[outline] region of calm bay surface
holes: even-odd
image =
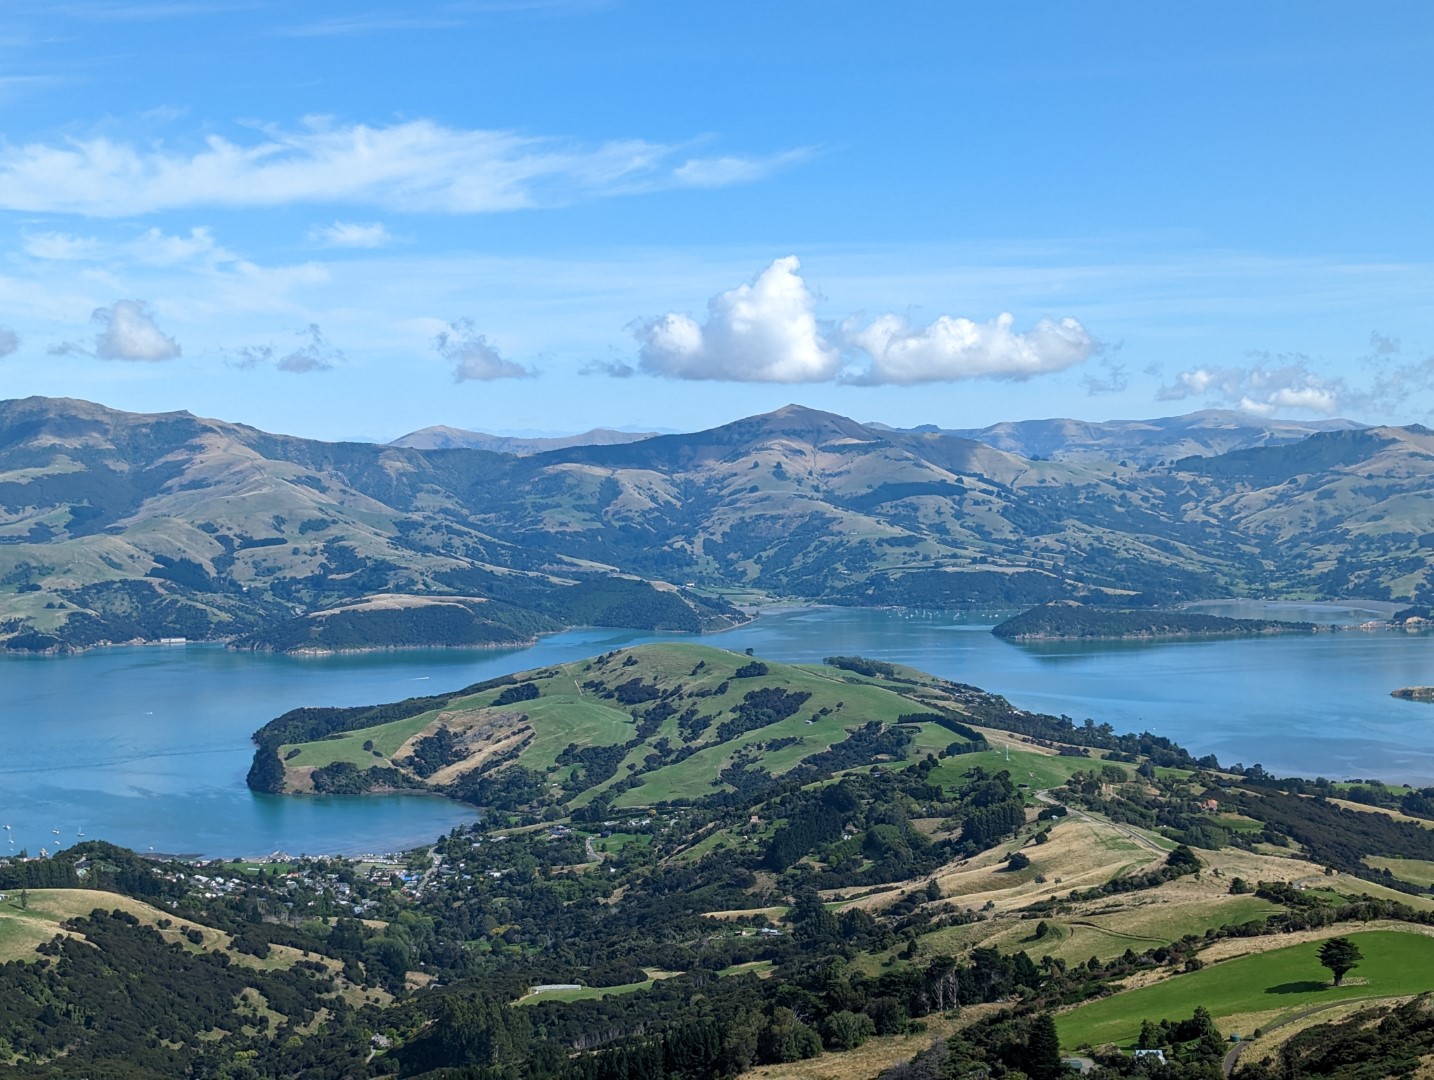
[[[429,650],[303,658],[229,652],[218,646],[116,648],[70,657],[0,657],[0,822],[12,828],[0,837],[0,851],[72,845],[82,833],[146,851],[222,856],[270,852],[353,853],[394,850],[425,841],[474,816],[472,810],[437,797],[413,796],[283,798],[252,793],[243,784],[252,753],[250,733],[274,716],[295,706],[367,704],[451,690],[480,679],[673,636],[587,628],[551,636],[528,648],[478,651]],[[991,617],[843,609],[771,611],[747,626],[696,641],[785,661],[814,662],[834,653],[858,654],[900,662],[1006,695],[1018,707],[1110,723],[1118,730],[1149,730],[1226,762],[1260,763],[1273,772],[1434,783],[1434,706],[1389,698],[1398,686],[1434,683],[1434,637],[1399,633],[1354,631],[1241,639],[1012,645],[990,636]],[[1371,617],[1363,610],[1279,604],[1267,617],[1346,622]],[[1244,605],[1216,613],[1248,615]]]

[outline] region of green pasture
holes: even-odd
[[[629,709],[582,687],[583,683],[600,678],[609,688],[635,677],[669,690],[680,685],[702,713],[715,718],[698,740],[710,743],[685,760],[644,773],[642,785],[622,792],[613,803],[626,807],[707,795],[719,787],[712,782],[742,748],[788,738],[797,740],[790,745],[759,753],[756,763],[776,776],[791,770],[803,760],[845,740],[852,729],[871,721],[893,723],[902,715],[925,711],[929,706],[885,688],[878,680],[855,677],[825,666],[795,666],[766,661],[768,675],[753,679],[735,678],[736,671],[754,658],[702,645],[677,643],[642,646],[602,661],[581,661],[546,670],[549,677],[534,679],[542,697],[520,704],[535,734],[518,759],[524,766],[541,772],[549,768],[567,746],[617,745],[631,739],[634,728]],[[441,714],[489,707],[502,690],[496,689],[462,698],[420,715],[301,744],[288,767],[319,766],[342,761],[363,768],[386,763],[409,740]],[[715,744],[715,731],[751,691],[772,689],[811,695],[795,716]],[[664,736],[680,747],[685,740],[673,715],[646,741],[629,752],[613,778],[578,795],[569,805],[578,808],[630,773],[629,763],[641,771],[652,741]],[[960,737],[937,725],[924,724],[917,730],[915,754],[943,748]],[[1016,757],[1048,770],[1047,762],[1061,760],[1017,752]],[[981,756],[960,759],[961,773]],[[281,746],[281,757],[297,747]],[[377,755],[362,745],[371,741]]]
[[[560,753],[572,742],[579,746],[619,744],[632,737],[633,725],[628,713],[597,700],[560,693],[515,705],[527,714],[534,731],[534,738],[519,758],[525,767],[540,771],[553,764]],[[551,684],[539,683],[545,689]]]
[[[1434,938],[1413,932],[1373,931],[1347,934],[1365,957],[1346,978],[1346,986],[1332,987],[1330,973],[1317,962],[1318,941],[1224,961],[1192,973],[1178,975],[1163,982],[1099,999],[1056,1018],[1063,1047],[1114,1045],[1129,1046],[1138,1037],[1142,1021],[1189,1017],[1196,1006],[1204,1005],[1216,1019],[1277,1009],[1291,1013],[1327,1003],[1365,998],[1417,994],[1434,989]]]
[[[583,987],[573,990],[556,990],[530,993],[519,999],[517,1003],[523,1005],[533,1005],[551,1002],[571,1002],[585,1000],[597,1000],[610,995],[622,995],[650,988],[659,979],[668,978],[681,973],[675,972],[658,972],[657,974],[642,981],[605,987]]]
[[[584,987],[574,990],[554,990],[528,994],[517,1002],[521,1005],[533,1005],[554,1002],[572,1002],[584,1000],[597,1000],[609,995],[620,995],[650,988],[655,980],[648,979],[644,981],[608,987]]]
[[[1276,906],[1252,896],[1229,896],[1178,904],[1156,904],[1087,917],[1047,920],[1061,934],[1058,940],[1035,942],[1011,941],[1009,950],[1024,948],[1033,953],[1038,951],[1072,963],[1082,962],[1094,955],[1104,962],[1120,956],[1129,948],[1138,953],[1159,946],[1172,944],[1187,935],[1203,935],[1205,931],[1263,919],[1279,910]],[[1005,950],[1009,944],[1003,940],[999,945]]]
[[[1014,784],[1027,784],[1033,790],[1046,790],[1061,786],[1076,772],[1099,768],[1101,762],[1090,759],[1054,756],[1012,749],[1008,756],[1004,748],[946,758],[931,775],[932,781],[951,787],[963,785],[965,774],[972,768],[979,765],[990,773],[1009,771]],[[958,741],[956,736],[951,735],[947,741]]]
[[[1386,869],[1398,879],[1428,888],[1434,887],[1434,861],[1391,857],[1366,856],[1364,862],[1375,869]]]
[[[719,976],[730,976],[750,973],[760,975],[770,971],[774,966],[774,962],[770,960],[761,960],[731,965],[718,971]]]
[[[362,769],[377,764],[387,764],[372,752],[363,748],[364,742],[372,740],[374,749],[385,759],[391,758],[407,740],[430,723],[437,717],[439,710],[431,710],[416,716],[345,733],[337,737],[296,744],[301,752],[290,759],[286,758],[295,745],[284,745],[279,748],[280,757],[288,767],[322,766],[338,762],[349,762]]]

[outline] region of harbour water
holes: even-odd
[[[244,786],[255,728],[293,706],[375,703],[457,688],[477,680],[673,635],[585,628],[545,638],[528,648],[479,651],[427,650],[303,658],[232,652],[213,645],[114,648],[68,657],[0,657],[0,824],[0,852],[69,846],[82,838],[102,838],[137,849],[209,856],[386,851],[423,842],[474,816],[472,810],[440,798],[413,795],[287,798],[254,794]],[[773,611],[734,631],[699,639],[707,644],[790,662],[816,662],[830,654],[858,654],[900,662],[1004,694],[1017,706],[1166,735],[1198,754],[1216,753],[1224,763],[1260,763],[1273,772],[1434,784],[1434,705],[1392,699],[1388,692],[1403,685],[1434,683],[1434,636],[1358,630],[1256,638],[1014,645],[989,634],[994,615],[835,609]],[[1268,617],[1356,623],[1372,616],[1369,610],[1283,604]],[[1253,610],[1242,605],[1215,612],[1248,616]]]

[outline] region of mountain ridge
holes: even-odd
[[[169,636],[238,639],[257,647],[330,647],[305,635],[321,624],[348,625],[341,647],[396,645],[384,635],[417,632],[410,617],[375,613],[430,607],[453,619],[454,604],[362,604],[368,629],[310,616],[369,596],[462,597],[475,601],[472,645],[514,642],[587,619],[615,625],[715,628],[737,618],[721,597],[784,598],[862,605],[1025,607],[1055,599],[1163,605],[1223,595],[1429,600],[1434,434],[1422,428],[1349,428],[1313,432],[1302,441],[1136,466],[1102,459],[1029,459],[958,435],[885,429],[798,404],[698,431],[609,445],[570,446],[522,456],[479,449],[319,442],[180,412],[132,415],[88,402],[32,398],[0,403],[0,636],[11,648],[62,647]],[[444,644],[465,644],[451,625],[436,633]]]
[[[1216,455],[1240,449],[1296,442],[1320,432],[1346,430],[1371,426],[1343,418],[1318,421],[1299,421],[1276,419],[1230,410],[1208,409],[1184,415],[1136,420],[1087,421],[1068,418],[1000,422],[982,428],[948,429],[929,424],[905,430],[921,433],[946,434],[978,441],[1027,457],[1038,456],[1059,458],[1125,460],[1145,464],[1199,455]]]
[[[577,446],[618,444],[648,439],[659,432],[630,432],[601,427],[568,436],[546,437],[503,436],[441,425],[422,428],[393,440],[386,445],[417,449],[480,449],[521,456]]]

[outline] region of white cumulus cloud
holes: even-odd
[[[714,296],[708,303],[707,320],[700,325],[687,314],[671,313],[636,326],[641,369],[651,374],[687,379],[715,379],[748,382],[798,383],[827,381],[835,377],[841,364],[840,352],[824,337],[815,314],[815,299],[798,272],[801,263],[794,255],[777,259],[749,283]]]
[[[384,247],[393,241],[393,237],[382,222],[358,223],[336,221],[330,225],[315,227],[308,232],[310,242],[334,248],[372,249]]]
[[[1085,361],[1098,350],[1094,338],[1074,318],[1042,319],[1027,331],[1016,331],[1010,313],[984,323],[943,315],[924,327],[914,327],[901,315],[885,314],[865,323],[851,316],[834,333],[818,318],[816,298],[800,274],[801,263],[794,255],[777,259],[751,282],[712,297],[704,323],[677,311],[635,324],[640,366],[645,373],[675,378],[784,383],[839,382],[857,385],[914,384],[981,378],[1021,379],[1064,370]]]
[[[148,305],[142,300],[120,299],[109,306],[95,309],[90,320],[99,326],[92,348],[77,342],[64,342],[47,350],[54,355],[81,353],[112,360],[152,362],[171,360],[181,355],[182,349],[177,340],[163,332],[158,326]]]
[[[489,342],[485,335],[478,333],[471,320],[462,319],[450,324],[434,337],[433,346],[440,355],[453,363],[454,382],[477,381],[490,381],[507,378],[525,378],[537,375],[534,370],[502,357],[496,345]]]
[[[1096,350],[1096,342],[1080,323],[1073,318],[1041,319],[1027,332],[1014,331],[1014,316],[1003,312],[994,319],[980,323],[965,318],[942,315],[923,328],[912,328],[905,318],[887,313],[861,328],[850,324],[845,328],[848,341],[872,358],[869,368],[850,377],[850,381],[862,384],[906,384],[955,381],[981,377],[1019,380],[1063,370],[1086,361]]]
[[[140,144],[99,136],[0,147],[0,209],[118,217],[199,206],[266,207],[311,203],[375,206],[404,212],[485,213],[666,188],[719,186],[756,180],[795,160],[792,153],[686,158],[684,145],[627,139],[591,144],[500,130],[454,128],[423,119],[387,125],[344,124],[314,116],[295,129],[267,126],[243,143],[212,134],[199,147],[184,150],[160,143]]]

